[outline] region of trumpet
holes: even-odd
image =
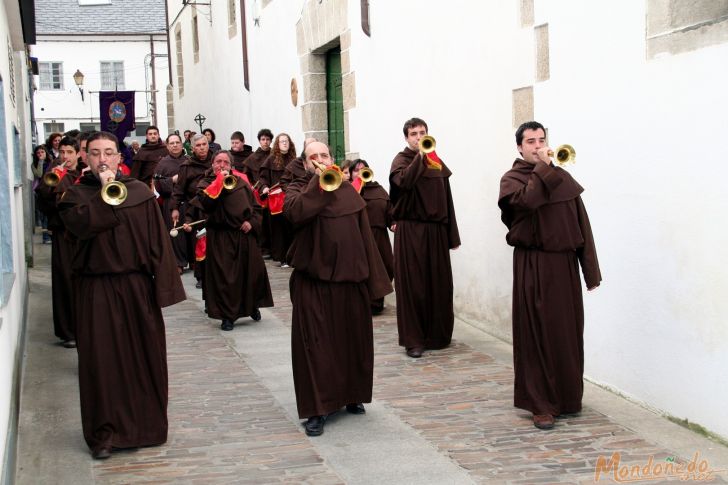
[[[42,178],[44,184],[53,187],[57,186],[65,175],[66,173],[65,163],[61,165],[53,168],[45,173]]]
[[[358,176],[363,182],[367,183],[372,181],[374,176],[374,173],[372,169],[368,167],[364,167],[359,170],[358,175]]]
[[[236,186],[238,181],[236,176],[231,173],[231,174],[226,175],[223,179],[223,187],[227,190],[233,190]]]
[[[422,152],[426,154],[430,153],[435,151],[436,145],[435,138],[429,135],[424,135],[419,141],[419,147]]]
[[[341,185],[343,181],[343,175],[338,167],[328,167],[316,161],[311,160],[314,166],[322,171],[319,180],[319,184],[322,190],[330,192],[338,189]]]
[[[576,153],[574,148],[570,145],[566,144],[561,144],[563,145],[558,146],[555,151],[549,149],[548,155],[551,157],[555,157],[555,163],[560,166],[562,166],[575,163]]]
[[[108,204],[114,206],[120,205],[126,200],[128,193],[126,186],[121,182],[115,180],[109,182],[102,188],[101,195],[102,200]]]
[[[173,237],[177,237],[179,233],[179,230],[177,225],[170,230],[170,236]],[[202,219],[202,220],[195,221],[188,224],[186,225],[192,226],[206,221],[206,219]]]

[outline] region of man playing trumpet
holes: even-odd
[[[59,213],[68,230],[78,240],[72,259],[76,293],[74,301],[82,425],[84,437],[95,459],[109,458],[114,448],[129,448],[162,444],[167,440],[167,411],[168,391],[165,329],[161,308],[184,300],[185,296],[168,234],[157,203],[148,185],[129,177],[118,183],[120,157],[117,138],[109,132],[95,132],[87,142],[89,170],[73,185],[68,188],[59,202]],[[110,187],[126,193],[125,197],[110,197]]]
[[[350,414],[365,414],[363,403],[371,402],[373,377],[373,336],[370,300],[382,297],[393,291],[370,229],[365,202],[348,182],[337,180],[333,170],[325,170],[333,164],[327,145],[312,141],[305,149],[306,174],[288,184],[284,213],[297,231],[286,259],[294,269],[290,282],[292,305],[292,365],[298,413],[301,419],[307,419],[305,430],[308,436],[317,436],[323,433],[326,416],[345,406]]]
[[[587,289],[591,291],[600,285],[601,276],[589,219],[580,195],[584,190],[566,171],[553,165],[550,158],[553,153],[547,145],[544,126],[532,120],[521,125],[516,132],[517,147],[522,157],[515,160],[512,167],[501,179],[498,204],[502,212],[501,219],[508,228],[507,243],[513,247],[513,302],[514,406],[533,412],[533,424],[540,429],[552,429],[555,416],[580,412],[582,403],[584,358],[583,341],[584,313],[578,266],[582,268]]]
[[[434,152],[434,140],[427,136],[428,127],[423,119],[413,118],[405,123],[403,129],[407,147],[393,158],[390,174],[390,193],[395,224],[394,251],[394,271],[399,339],[399,345],[405,347],[408,356],[415,358],[421,357],[425,349],[441,349],[450,345],[454,323],[453,300],[453,282],[449,250],[459,248],[460,240],[449,182],[450,170]],[[421,146],[421,139],[433,146]]]
[[[66,234],[65,226],[58,212],[57,205],[58,201],[63,194],[76,180],[80,174],[77,166],[79,158],[79,144],[74,138],[64,137],[59,144],[59,158],[61,163],[50,168],[44,175],[36,191],[38,195],[39,209],[47,216],[48,228],[53,232],[51,260],[52,274],[52,297],[53,319],[55,335],[62,341],[64,348],[75,348],[75,321],[72,304],[73,300],[71,268],[71,262],[75,248],[75,239]]]

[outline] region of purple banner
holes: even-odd
[[[134,99],[135,95],[135,91],[103,91],[99,93],[100,105],[100,120],[101,130],[113,133],[122,141],[128,135],[131,130],[135,129]]]

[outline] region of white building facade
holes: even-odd
[[[74,129],[85,131],[100,129],[99,91],[135,91],[135,117],[137,128],[127,140],[135,139],[144,140],[145,128],[150,125],[158,126],[162,135],[167,133],[167,107],[165,90],[168,83],[168,57],[165,26],[164,2],[157,0],[150,2],[135,0],[111,0],[91,2],[84,0],[36,0],[36,11],[38,27],[37,42],[31,54],[38,59],[39,75],[35,77],[35,113],[39,142],[44,142],[52,132],[64,132]],[[78,86],[74,76],[83,75],[82,86]]]
[[[600,2],[525,0],[511,2],[330,0],[242,0],[198,6],[168,2],[172,83],[169,92],[175,129],[194,128],[193,116],[203,114],[225,148],[231,131],[242,130],[255,147],[254,134],[262,127],[288,132],[299,146],[306,135],[335,143],[341,152],[368,160],[385,187],[391,159],[404,147],[403,122],[414,115],[425,119],[438,144],[438,153],[455,173],[451,180],[463,247],[452,253],[457,317],[503,339],[510,340],[512,250],[506,245],[497,202],[500,178],[518,155],[513,132],[521,122],[534,119],[548,126],[551,144],[569,143],[577,149],[577,164],[568,169],[586,189],[583,197],[591,218],[604,281],[596,292],[585,294],[586,377],[649,407],[702,426],[727,439],[728,428],[722,405],[728,398],[728,354],[722,349],[728,338],[728,274],[720,264],[728,258],[728,229],[724,223],[728,199],[720,185],[728,169],[718,149],[728,123],[721,107],[728,105],[728,3],[656,0]],[[343,136],[334,140],[333,123],[341,128]]]
[[[32,245],[30,241],[33,219],[31,208],[31,174],[28,160],[31,155],[32,83],[26,46],[34,41],[34,33],[32,2],[21,0],[3,0],[0,4],[0,39],[7,55],[0,56],[0,467],[0,483],[12,483],[13,475],[20,379],[28,288],[27,262],[32,262]]]

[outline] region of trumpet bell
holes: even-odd
[[[49,171],[43,175],[42,179],[45,185],[52,187],[56,186],[60,183],[61,177],[54,171]]]
[[[560,166],[571,164],[575,163],[576,154],[575,150],[572,146],[567,144],[563,144],[558,147],[555,151],[554,156],[556,164]]]
[[[103,201],[108,204],[114,206],[120,205],[126,200],[128,193],[126,186],[122,183],[118,181],[111,181],[102,188],[101,195]]]
[[[373,170],[372,169],[367,167],[363,167],[359,172],[358,175],[359,177],[362,181],[367,183],[372,181],[374,176]]]
[[[331,192],[337,190],[341,185],[343,181],[343,177],[341,172],[338,169],[328,168],[321,173],[319,181],[319,184],[322,190]]]
[[[231,190],[235,188],[237,184],[237,176],[231,174],[226,176],[223,179],[223,187],[227,190]]]
[[[424,135],[419,141],[419,147],[421,151],[427,154],[435,151],[436,143],[435,138],[429,135]]]

